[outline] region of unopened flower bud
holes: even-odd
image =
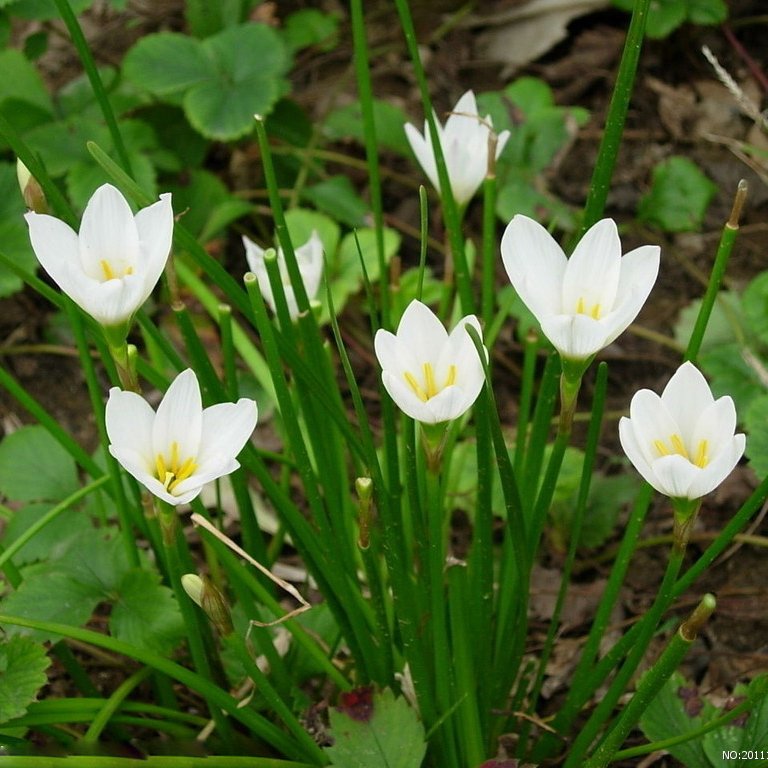
[[[372,516],[372,494],[373,484],[371,478],[367,477],[358,477],[355,481],[355,487],[358,498],[358,516],[359,532],[358,545],[363,550],[368,549],[370,541],[370,528]]]
[[[227,636],[233,631],[230,609],[223,595],[210,581],[195,574],[184,574],[181,579],[182,586],[187,594],[204,612],[215,626],[220,635]]]
[[[48,204],[44,193],[38,181],[33,177],[28,169],[20,159],[17,159],[17,177],[19,185],[25,204],[28,209],[37,213],[48,213]]]

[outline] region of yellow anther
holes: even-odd
[[[708,453],[708,440],[700,440],[698,445],[694,464],[702,469],[707,466],[709,462]]]
[[[587,312],[587,306],[584,297],[579,297],[576,307],[576,313],[581,314],[588,315],[596,320],[599,319],[601,306],[599,303],[595,303]]]
[[[164,478],[163,484],[166,489],[170,491],[175,483],[174,476],[174,472],[166,472]]]
[[[405,372],[404,377],[411,389],[422,402],[426,402],[429,398],[427,394],[423,389],[415,377],[409,372]]]
[[[423,364],[424,380],[425,381],[427,398],[433,397],[437,394],[438,390],[435,383],[434,376],[434,371],[431,363],[428,362]]]
[[[165,478],[167,470],[166,469],[164,458],[161,453],[156,456],[156,463],[157,475],[158,479]]]
[[[156,461],[157,477],[168,491],[172,492],[177,485],[184,480],[193,475],[197,468],[197,465],[193,457],[189,457],[180,463],[179,447],[178,442],[172,441],[170,449],[170,459],[167,463],[164,454],[157,454]]]
[[[456,379],[457,369],[455,365],[450,365],[447,377],[443,388],[451,386],[455,383]]]
[[[663,456],[667,456],[671,454],[664,442],[660,440],[654,440],[653,444],[658,453],[660,457]]]
[[[112,269],[111,264],[106,260],[101,259],[99,262],[103,272],[106,280],[110,280],[115,279],[116,275]]]
[[[670,441],[673,448],[673,452],[684,457],[685,458],[690,460],[689,455],[680,435],[676,434],[670,435]]]
[[[600,304],[596,303],[592,308],[590,315],[595,320],[599,319],[600,315]]]
[[[583,297],[579,297],[576,308],[576,313],[579,314],[585,314],[585,304],[584,299]]]

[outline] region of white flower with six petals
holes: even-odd
[[[149,296],[163,271],[170,251],[174,221],[170,193],[162,194],[159,201],[141,210],[134,216],[124,196],[111,184],[103,184],[91,197],[83,214],[79,234],[74,232],[67,224],[53,216],[31,212],[26,214],[32,246],[39,261],[48,274],[71,299],[103,326],[108,327],[126,325]]]
[[[114,387],[110,391],[106,409],[106,428],[110,442],[109,451],[127,471],[157,497],[172,505],[184,504],[195,498],[206,483],[230,473],[239,467],[236,457],[247,442],[257,422],[257,404],[252,400],[243,397],[236,403],[221,403],[203,409],[199,385],[195,373],[188,369],[178,375],[168,388],[156,412],[140,395]]]
[[[453,196],[458,204],[463,205],[469,201],[482,183],[488,171],[488,141],[492,126],[491,116],[479,117],[474,91],[469,90],[460,98],[443,126],[436,120],[437,128]],[[426,120],[423,136],[414,125],[408,123],[404,126],[407,138],[418,161],[438,193],[440,188],[429,125]],[[495,160],[499,157],[510,135],[509,131],[504,130],[497,136]]]
[[[524,303],[540,323],[542,332],[565,359],[585,360],[614,341],[635,318],[649,295],[658,274],[660,255],[660,247],[651,245],[642,246],[622,256],[620,242],[615,222],[611,219],[603,219],[591,227],[582,238],[569,259],[545,228],[525,215],[515,215],[502,236],[501,250],[503,262],[511,283]]]
[[[407,307],[399,323],[396,334],[382,329],[378,330],[374,340],[375,352],[382,369],[382,382],[393,401],[410,417],[425,424],[434,424],[458,418],[474,403],[484,384],[484,371],[475,346],[465,327],[473,326],[482,339],[479,321],[472,315],[462,318],[449,334],[435,314],[420,301],[414,300]]]
[[[692,363],[686,362],[677,369],[660,396],[647,389],[639,390],[630,401],[630,418],[622,417],[619,424],[620,442],[627,456],[644,479],[659,492],[674,499],[696,500],[714,490],[736,466],[745,449],[745,435],[735,433],[737,417],[733,400],[727,395],[715,400],[704,377]]]

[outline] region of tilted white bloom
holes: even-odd
[[[422,302],[414,300],[407,307],[400,321],[396,335],[382,329],[378,330],[374,340],[375,352],[382,369],[382,381],[387,391],[397,405],[409,416],[422,423],[433,424],[455,419],[468,410],[481,391],[484,381],[483,367],[474,344],[465,327],[472,325],[482,337],[479,321],[472,315],[461,318],[449,335],[435,314]]]
[[[39,261],[48,274],[70,298],[102,325],[108,327],[126,324],[149,296],[163,271],[170,251],[174,221],[170,193],[162,194],[159,201],[141,210],[134,216],[124,196],[111,184],[103,184],[91,197],[83,214],[79,235],[65,223],[52,216],[30,212],[26,214],[32,246]]]
[[[502,259],[509,278],[519,296],[539,322],[543,333],[564,358],[576,360],[587,359],[614,341],[636,317],[647,298],[657,278],[660,259],[660,247],[651,245],[642,246],[622,256],[620,242],[615,222],[611,219],[603,219],[591,227],[582,237],[569,260],[552,237],[540,224],[522,215],[516,215],[505,230],[501,245]]]
[[[323,268],[323,244],[317,232],[313,230],[309,240],[294,251],[307,296],[311,302],[317,295],[320,285]],[[273,311],[275,311],[275,302],[264,259],[265,250],[244,235],[242,239],[246,252],[246,257],[250,270],[256,275],[259,288],[264,299]],[[299,313],[294,290],[291,284],[282,248],[277,249],[277,262],[285,294],[286,301],[291,318],[295,319]]]
[[[715,400],[704,377],[692,363],[686,362],[677,369],[660,396],[647,389],[639,390],[630,401],[630,418],[622,417],[619,426],[620,443],[631,462],[647,482],[661,493],[673,498],[693,500],[705,495],[717,487],[733,469],[743,454],[745,447],[745,434],[735,434],[737,417],[733,400],[727,395]]]
[[[230,473],[239,467],[236,457],[247,442],[257,422],[257,405],[252,399],[242,398],[236,403],[221,403],[203,409],[199,385],[195,373],[189,368],[178,375],[168,388],[156,412],[139,394],[111,388],[106,408],[106,428],[110,442],[109,451],[126,470],[156,496],[169,504],[178,505],[189,502],[199,494],[206,483]]]
[[[469,90],[458,101],[448,118],[444,127],[436,120],[438,132],[453,195],[457,203],[464,204],[470,200],[484,180],[488,170],[488,141],[492,125],[491,117],[480,118],[473,90]],[[426,120],[423,136],[410,122],[405,125],[406,136],[419,163],[433,185],[439,193],[440,187],[429,127]],[[510,135],[506,130],[498,134],[495,159],[499,157]]]

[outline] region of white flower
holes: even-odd
[[[504,231],[501,246],[502,259],[510,280],[521,299],[539,322],[543,333],[563,357],[576,360],[587,359],[615,340],[637,316],[655,282],[659,270],[660,250],[658,246],[642,246],[622,256],[620,242],[615,222],[611,219],[603,219],[591,227],[582,238],[569,260],[548,232],[534,220],[517,214]]]
[[[129,322],[134,314],[150,295],[164,268],[170,251],[173,226],[173,214],[170,194],[162,194],[159,201],[141,210],[134,216],[124,196],[113,185],[105,184],[95,191],[87,205],[82,218],[79,235],[63,222],[51,216],[31,212],[26,214],[32,246],[40,263],[51,277],[68,296],[103,326],[117,326]]]
[[[187,368],[172,382],[155,413],[149,404],[137,393],[111,388],[106,408],[106,428],[110,442],[109,451],[127,471],[157,497],[173,505],[187,503],[196,497],[206,483],[230,473],[240,466],[235,458],[249,438],[257,422],[257,406],[253,400],[242,398],[236,403],[222,403],[203,409],[199,385],[195,373]]]
[[[620,441],[627,456],[644,479],[659,492],[673,498],[697,499],[715,489],[733,469],[743,454],[745,446],[745,434],[734,434],[736,426],[736,413],[733,401],[728,395],[715,400],[704,377],[692,363],[686,361],[673,375],[660,397],[648,389],[642,389],[633,396],[630,406],[630,418],[622,417],[619,424]]]
[[[317,295],[320,285],[323,267],[323,244],[317,232],[313,230],[309,240],[301,246],[295,249],[295,255],[308,298],[311,302]],[[275,311],[275,302],[264,260],[265,250],[243,235],[243,241],[250,270],[256,275],[259,288],[264,299],[273,311]],[[282,248],[277,249],[277,262],[285,294],[287,304],[291,318],[295,319],[299,313],[294,290],[291,284]]]
[[[454,198],[458,204],[466,204],[479,188],[488,171],[488,138],[493,126],[490,116],[483,118],[479,116],[474,93],[470,89],[458,101],[448,118],[444,127],[436,120],[441,145]],[[424,136],[410,122],[405,125],[406,136],[419,163],[435,188],[440,191],[437,169],[428,124],[425,120]],[[495,157],[498,159],[510,135],[509,130],[498,134]]]
[[[407,415],[420,422],[434,424],[454,419],[460,416],[474,403],[484,383],[483,367],[474,344],[465,326],[472,325],[481,336],[480,324],[474,315],[463,317],[449,335],[437,316],[423,303],[414,300],[407,307],[400,321],[396,335],[382,329],[377,331],[374,342],[376,355],[382,368],[382,381],[387,391],[394,401]]]

